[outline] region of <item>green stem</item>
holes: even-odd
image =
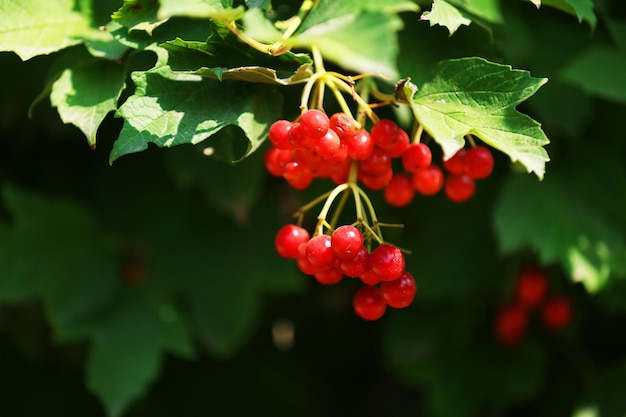
[[[323,226],[331,206],[337,196],[350,186],[346,183],[338,185],[338,186],[330,192],[323,207],[318,216],[318,223],[314,235],[319,235],[323,234]]]

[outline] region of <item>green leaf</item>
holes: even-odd
[[[562,264],[574,281],[581,281],[590,292],[598,291],[607,283],[613,271],[615,263],[626,255],[626,243],[619,227],[607,221],[606,217],[576,189],[571,189],[568,185],[571,178],[555,175],[540,184],[525,177],[514,175],[504,186],[504,191],[497,205],[494,218],[496,230],[502,252],[506,254],[525,249],[529,247],[535,249],[541,262],[545,264],[558,262]]]
[[[82,42],[80,37],[91,31],[88,17],[74,10],[74,0],[60,0],[48,2],[42,2],[34,0],[5,0],[0,3],[0,51],[13,51],[24,61],[38,55],[48,54]]]
[[[597,18],[594,12],[594,7],[593,0],[529,0],[539,8],[540,6],[545,5],[558,9],[576,16],[580,22],[585,21],[594,29],[597,23]]]
[[[175,310],[169,305],[158,301],[139,289],[129,289],[123,292],[107,312],[89,324],[89,331],[92,342],[92,347],[87,360],[87,386],[101,399],[110,416],[120,416],[132,402],[145,393],[147,388],[157,377],[160,369],[163,350],[167,348],[174,348],[178,352],[190,353],[192,349],[188,340],[188,335],[184,330]]]
[[[250,142],[243,158],[256,150],[264,138],[271,123],[279,117],[281,106],[281,100],[277,93],[268,87],[232,81],[221,81],[203,78],[197,75],[173,74],[169,67],[162,66],[149,71],[132,73],[132,77],[137,91],[118,109],[118,115],[124,118],[125,122],[119,137],[113,147],[110,157],[111,162],[124,155],[147,149],[149,143],[153,143],[160,147],[168,147],[180,144],[201,142],[226,126],[233,125],[242,129]],[[225,105],[224,97],[228,97],[228,106]]]
[[[594,46],[596,47],[584,51],[578,56],[562,71],[561,75],[565,81],[576,85],[585,91],[590,94],[621,103],[626,103],[626,80],[623,74],[626,73],[626,51],[619,51],[607,46]]]
[[[347,2],[340,2],[329,0],[321,0],[304,19],[294,36],[290,37],[286,43],[296,48],[305,48],[310,49],[314,46],[319,48],[323,57],[338,64],[346,69],[360,73],[369,72],[381,73],[390,78],[397,78],[396,60],[398,53],[396,33],[403,27],[402,22],[396,14],[402,11],[416,11],[420,9],[413,3],[402,0],[386,1],[362,0]]]
[[[1,229],[6,235],[0,241],[0,299],[7,301],[23,301],[36,297],[42,300],[49,318],[57,333],[61,333],[96,311],[109,301],[118,284],[114,257],[106,248],[102,237],[89,213],[82,207],[69,201],[39,195],[10,186],[3,186],[2,193],[7,208],[14,218],[10,225],[2,225]]]
[[[472,23],[471,19],[467,18],[463,13],[453,6],[448,3],[444,0],[434,0],[431,10],[423,13],[420,19],[429,21],[431,26],[438,25],[446,27],[451,35],[462,25],[467,26]]]
[[[534,94],[547,80],[532,78],[527,71],[514,70],[509,66],[492,63],[480,58],[463,58],[440,62],[436,69],[436,74],[433,81],[422,86],[420,90],[410,82],[399,84],[397,92],[401,99],[406,98],[417,120],[442,148],[446,159],[465,145],[464,135],[471,134],[477,136],[485,142],[508,155],[514,162],[518,161],[524,165],[529,172],[534,172],[539,178],[543,178],[546,163],[549,159],[543,146],[549,142],[539,124],[529,117],[515,110],[515,106]]]
[[[496,0],[448,0],[448,2],[460,9],[464,10],[468,13],[488,22],[498,24],[503,23],[503,17],[502,17],[500,1]]]
[[[142,30],[151,35],[154,29],[164,23],[166,19],[157,19],[158,3],[156,0],[124,0],[123,6],[111,15],[113,21],[132,30]]]
[[[203,343],[211,353],[222,357],[231,356],[250,339],[259,321],[263,295],[272,292],[281,293],[302,291],[305,281],[293,263],[276,256],[273,245],[273,238],[280,225],[275,215],[276,206],[258,203],[250,214],[233,222],[230,218],[217,215],[212,212],[206,215],[206,207],[202,208],[203,218],[194,217],[190,223],[172,235],[163,235],[153,241],[149,260],[156,284],[169,289],[188,305],[198,333]],[[237,191],[231,189],[232,195],[237,195]],[[253,239],[249,236],[262,237]]]
[[[315,47],[319,49],[323,57],[349,70],[359,73],[374,72],[393,79],[399,75],[396,66],[396,60],[398,52],[398,45],[395,32],[399,31],[402,27],[402,21],[396,16],[378,12],[365,12],[360,14],[349,14],[333,18],[329,21],[296,34],[286,42],[295,48],[304,48],[311,49]]]
[[[226,6],[220,0],[160,0],[159,4],[158,19],[165,19],[174,16],[181,16],[197,18],[208,18],[217,20],[223,22],[231,22],[240,19],[244,12],[243,5],[232,9],[232,2],[227,2]]]
[[[71,123],[78,127],[86,136],[90,147],[96,147],[96,135],[98,128],[108,113],[117,109],[117,102],[125,86],[126,70],[125,65],[116,62],[85,58],[72,67],[65,69],[52,85],[50,96],[51,103],[58,111],[64,123]]]
[[[221,44],[215,45],[210,42],[191,42],[177,39],[161,45],[168,51],[168,64],[175,73],[195,75],[223,80],[236,80],[249,82],[282,85],[290,85],[306,81],[313,73],[311,64],[307,62],[295,68],[292,62],[284,63],[281,59],[265,56],[255,59],[258,65],[241,65],[251,60],[250,54],[243,50],[238,53],[233,53],[232,49],[225,51]],[[278,69],[271,68],[263,65],[272,65],[278,67]],[[216,67],[206,67],[212,64],[221,65]]]

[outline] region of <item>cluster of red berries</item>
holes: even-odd
[[[302,113],[297,123],[279,119],[269,129],[269,139],[273,146],[265,154],[265,165],[272,175],[282,177],[295,189],[306,189],[315,178],[329,178],[339,185],[348,179],[352,160],[358,162],[358,181],[371,190],[383,190],[385,199],[391,205],[398,207],[409,205],[416,193],[429,196],[437,193],[443,188],[450,201],[461,203],[475,194],[475,180],[488,177],[492,173],[494,162],[491,152],[486,147],[478,146],[460,150],[451,158],[443,162],[443,169],[434,163],[430,148],[425,143],[411,143],[409,135],[393,121],[388,119],[378,120],[369,132],[361,127],[352,117],[342,113],[335,113],[329,118],[322,110],[310,109]],[[401,159],[402,170],[394,170],[393,159]]]
[[[343,225],[333,230],[331,234],[321,234],[311,237],[306,229],[294,224],[289,224],[282,227],[275,236],[275,247],[279,255],[285,258],[295,259],[300,270],[307,275],[312,275],[319,283],[328,285],[337,284],[346,276],[360,279],[365,285],[358,290],[353,299],[353,308],[357,315],[366,320],[376,320],[383,316],[388,306],[395,308],[404,308],[411,304],[416,294],[416,284],[412,275],[405,270],[405,259],[400,249],[393,245],[384,243],[378,246],[370,252],[366,246],[363,234],[357,227],[350,225]]]
[[[511,347],[518,345],[524,339],[529,323],[529,317],[533,310],[539,310],[541,321],[546,328],[553,331],[559,331],[565,329],[571,321],[573,312],[571,302],[564,294],[549,294],[548,278],[545,271],[536,267],[526,267],[519,272],[517,279],[514,301],[502,307],[498,312],[495,323],[495,335],[498,342],[504,346]]]

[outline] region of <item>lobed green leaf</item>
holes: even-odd
[[[432,7],[430,11],[425,11],[420,18],[422,20],[428,20],[431,26],[438,25],[446,27],[451,35],[462,25],[467,26],[472,23],[471,19],[467,18],[466,15],[444,0],[434,0]]]
[[[96,135],[98,128],[108,113],[117,109],[117,102],[125,86],[126,66],[118,62],[91,59],[87,58],[69,68],[65,69],[52,85],[50,99],[53,106],[57,108],[60,116],[64,123],[71,123],[78,127],[86,136],[90,147],[96,147]]]
[[[426,84],[418,91],[416,86],[409,82],[404,82],[398,85],[398,96],[407,100],[417,120],[442,148],[446,159],[464,146],[465,141],[464,136],[470,134],[478,137],[486,143],[508,155],[514,162],[519,161],[530,172],[534,172],[539,178],[543,178],[546,163],[549,159],[543,146],[550,143],[539,124],[531,118],[515,110],[515,106],[534,94],[547,80],[532,78],[527,71],[514,70],[509,66],[492,63],[480,58],[463,58],[439,62],[434,80]]]
[[[82,42],[81,37],[91,31],[89,18],[74,9],[74,0],[61,0],[43,3],[35,0],[5,0],[0,3],[0,51],[13,51],[24,61],[38,55],[48,54]]]

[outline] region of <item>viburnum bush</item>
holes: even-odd
[[[622,121],[626,99],[626,10],[619,0],[385,0],[121,0],[106,3],[93,0],[0,0],[0,368],[0,415],[67,415],[148,416],[185,414],[308,416],[363,415],[604,417],[624,414],[626,295],[626,171]]]

